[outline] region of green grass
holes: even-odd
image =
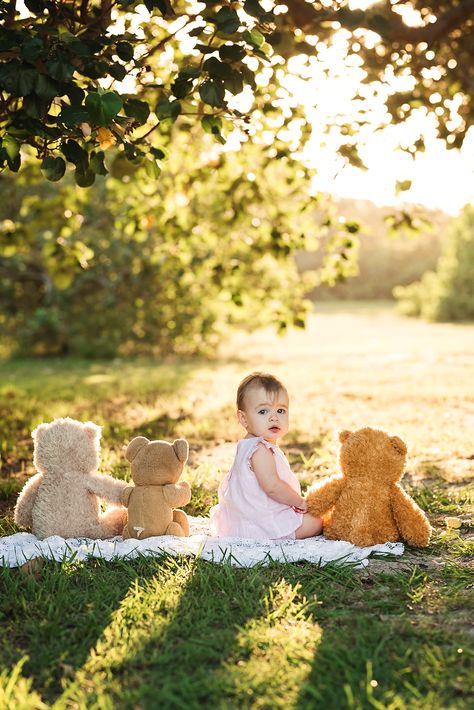
[[[13,534],[12,510],[18,491],[32,471],[30,431],[41,421],[64,415],[96,421],[104,427],[101,470],[128,479],[122,446],[137,433],[156,438],[188,437],[192,451],[186,474],[194,489],[188,513],[204,515],[215,501],[217,485],[232,459],[233,444],[240,434],[233,412],[233,396],[240,377],[255,368],[272,370],[288,384],[292,405],[292,428],[283,445],[304,487],[318,476],[335,470],[334,429],[374,424],[400,434],[408,442],[410,452],[405,486],[429,515],[436,534],[427,550],[409,549],[395,560],[373,560],[364,571],[330,564],[323,568],[304,563],[278,564],[246,570],[184,558],[146,558],[108,563],[101,561],[59,563],[43,561],[24,570],[0,568],[0,707],[9,710],[92,708],[96,710],[174,708],[340,708],[394,710],[472,707],[473,668],[472,635],[474,573],[472,474],[474,468],[471,428],[466,425],[473,400],[468,386],[474,375],[474,326],[417,325],[396,316],[386,307],[328,305],[312,320],[309,330],[279,339],[270,332],[236,336],[212,361],[25,361],[0,364],[0,410],[2,429],[0,484],[0,534]],[[460,530],[447,530],[445,516],[458,516],[462,522]]]

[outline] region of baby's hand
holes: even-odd
[[[296,512],[302,513],[306,513],[308,508],[307,501],[303,499],[300,505],[301,506],[293,506],[293,508],[295,511]]]

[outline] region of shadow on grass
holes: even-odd
[[[74,562],[61,564],[51,561],[45,561],[33,567],[33,574],[27,574],[18,569],[0,568],[0,615],[3,638],[9,641],[0,644],[0,667],[13,667],[25,654],[28,658],[23,670],[23,675],[33,677],[33,687],[51,700],[62,691],[62,680],[74,674],[83,664],[103,632],[110,622],[137,576],[136,567],[126,562],[112,564],[94,559],[86,565]]]
[[[209,707],[334,708],[445,708],[468,709],[470,700],[469,657],[466,631],[449,625],[448,615],[465,606],[471,571],[453,566],[449,573],[435,579],[422,570],[377,576],[332,564],[320,569],[307,563],[240,569],[191,559],[166,557],[158,558],[60,567],[47,562],[42,580],[26,579],[10,570],[3,570],[1,608],[3,632],[10,642],[1,646],[0,664],[11,668],[26,652],[30,657],[23,674],[34,679],[34,688],[57,710],[70,707],[157,708]],[[436,593],[436,605],[431,604],[431,595]]]
[[[236,570],[228,565],[214,565],[199,561],[164,559],[163,569],[169,568],[172,575],[179,574],[178,567],[183,565],[188,568],[187,578],[179,589],[179,598],[172,602],[173,591],[166,589],[171,579],[158,578],[156,589],[148,585],[141,602],[156,611],[140,631],[140,612],[137,613],[137,634],[125,650],[121,661],[112,664],[109,670],[109,680],[104,685],[97,681],[92,682],[94,669],[85,670],[86,676],[93,689],[86,702],[93,704],[108,696],[112,707],[143,708],[217,707],[229,690],[225,665],[239,650],[239,632],[245,624],[265,613],[265,597],[269,588],[259,570]],[[66,691],[64,700],[81,703],[85,700],[81,689],[70,693]],[[78,685],[82,687],[84,676],[78,675]]]
[[[434,584],[425,573],[415,568],[412,572],[372,577],[368,573],[356,574],[350,579],[342,572],[332,571],[325,584],[321,577],[318,595],[321,603],[316,617],[323,629],[322,640],[312,661],[310,674],[300,691],[295,707],[304,710],[318,706],[329,709],[352,708],[359,710],[367,708],[424,708],[444,707],[459,710],[470,707],[470,660],[467,653],[468,639],[464,631],[446,633],[446,615],[451,589],[445,588],[445,600],[438,609],[439,616],[435,617],[425,608],[414,608]],[[308,593],[314,588],[314,581],[306,579],[301,588]]]

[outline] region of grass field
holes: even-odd
[[[409,445],[409,458],[405,486],[428,513],[436,533],[428,550],[408,549],[400,560],[372,560],[365,571],[331,565],[320,569],[307,563],[281,564],[244,570],[187,559],[161,558],[107,563],[100,561],[59,563],[45,562],[26,570],[0,568],[0,709],[78,708],[147,710],[157,708],[247,708],[402,709],[472,708],[473,664],[474,555],[472,482],[474,467],[474,325],[428,325],[396,316],[388,305],[324,304],[305,330],[280,338],[271,331],[235,335],[211,361],[21,361],[0,363],[1,460],[0,481],[1,535],[17,532],[11,516],[17,492],[32,472],[31,428],[58,415],[92,420],[103,426],[102,471],[123,478],[129,477],[122,446],[137,433],[154,438],[188,437],[192,453],[185,477],[194,485],[189,514],[205,514],[215,501],[217,485],[232,459],[235,443],[241,433],[235,421],[233,400],[238,381],[252,369],[266,369],[283,378],[290,392],[291,431],[281,443],[304,486],[335,468],[334,429],[375,425],[400,435]],[[459,531],[446,531],[445,516],[459,516],[463,524]]]

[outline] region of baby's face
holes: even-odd
[[[238,417],[241,424],[250,434],[264,438],[271,443],[275,443],[288,432],[289,424],[289,403],[287,394],[283,389],[276,393],[267,393],[262,387],[249,389],[245,394],[244,403],[244,409],[238,411]]]

